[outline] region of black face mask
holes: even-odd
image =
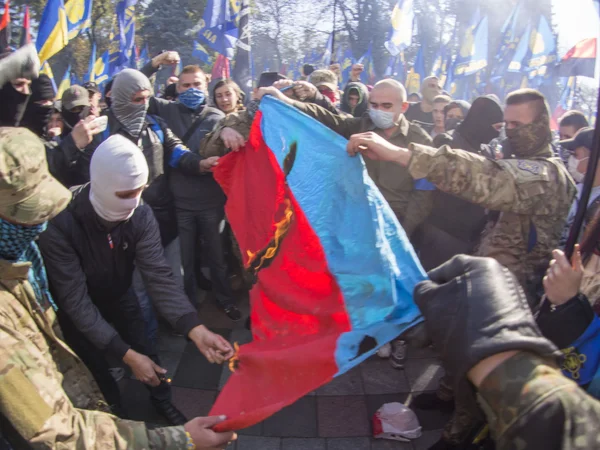
[[[450,118],[445,120],[445,131],[447,132],[456,129],[461,122],[462,122],[462,119],[458,118]]]
[[[4,126],[15,127],[20,125],[28,103],[29,95],[20,93],[13,87],[11,83],[6,83],[0,90],[0,111],[0,125]]]
[[[44,135],[47,126],[50,121],[53,109],[51,105],[43,106],[36,103],[30,103],[27,106],[20,125],[27,128],[40,137]]]
[[[90,112],[90,107],[86,107],[80,112],[73,112],[65,110],[61,112],[62,117],[66,126],[65,128],[65,132],[72,130],[76,126],[79,121],[84,119],[89,116]]]

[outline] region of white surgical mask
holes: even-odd
[[[384,130],[391,128],[395,126],[394,116],[394,112],[389,112],[373,109],[369,109],[369,115],[372,121],[377,128]]]
[[[574,179],[576,183],[580,183],[584,181],[585,173],[578,172],[579,163],[588,159],[588,157],[580,159],[577,159],[574,155],[570,155],[568,161],[568,171]]]

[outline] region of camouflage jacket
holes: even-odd
[[[88,370],[62,339],[62,335],[52,308],[42,309],[36,301],[34,292],[27,279],[31,263],[16,263],[0,260],[0,413],[11,426],[6,436],[9,440],[25,441],[32,448],[127,449],[172,449],[185,447],[186,439],[183,427],[162,428],[148,431],[144,423],[122,420],[105,412],[106,404],[96,384]]]
[[[535,355],[522,352],[499,365],[487,376],[479,387],[478,400],[486,414],[490,428],[498,450],[513,449],[575,450],[580,449],[600,449],[600,434],[597,428],[600,421],[600,402],[587,394],[572,381],[564,377],[558,368],[551,363]]]
[[[551,252],[557,245],[571,204],[576,191],[575,185],[561,161],[556,158],[542,158],[526,160],[511,159],[495,161],[476,154],[444,146],[439,149],[413,144],[409,171],[414,178],[426,178],[439,189],[498,213],[488,223],[476,252],[478,256],[493,257],[512,271],[532,298],[534,288],[541,280],[551,258]]]

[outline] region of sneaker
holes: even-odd
[[[392,351],[391,343],[387,343],[381,347],[377,352],[377,356],[383,359],[387,359],[390,358]]]
[[[234,305],[230,305],[230,306],[224,308],[224,313],[228,316],[230,320],[235,321],[239,321],[242,317],[242,315],[238,308]]]
[[[404,369],[404,362],[406,358],[407,346],[406,342],[402,340],[392,341],[392,352],[390,358],[390,363],[393,368],[398,369]]]

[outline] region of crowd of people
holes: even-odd
[[[434,76],[423,80],[420,94],[410,104],[403,84],[389,78],[369,87],[360,82],[361,64],[353,66],[350,81],[340,90],[339,66],[316,70],[305,66],[303,80],[291,80],[277,73],[263,73],[250,99],[232,79],[211,80],[198,66],[188,66],[160,93],[154,94],[148,76],[180,60],[176,52],[162,52],[141,70],[124,69],[101,90],[93,83],[68,88],[58,100],[49,77],[37,74],[35,56],[25,48],[0,58],[0,204],[0,429],[2,441],[13,448],[224,448],[236,435],[211,431],[224,417],[186,418],[171,402],[169,381],[156,353],[158,318],[189,339],[211,363],[223,363],[235,354],[231,344],[202,325],[198,312],[198,289],[212,291],[218,307],[232,322],[242,319],[234,291],[253,286],[225,216],[226,197],[211,173],[225,154],[243,150],[262,97],[268,94],[307,114],[347,139],[349,156],[363,155],[368,173],[399,220],[430,278],[415,289],[415,299],[427,321],[378,350],[397,369],[403,368],[407,345],[435,345],[447,370],[437,392],[416,397],[414,407],[454,411],[436,448],[468,448],[487,423],[497,448],[599,448],[595,424],[600,417],[600,350],[600,167],[596,172],[581,240],[570,261],[562,249],[574,220],[593,145],[593,131],[582,113],[570,110],[560,120],[558,137],[551,130],[548,103],[540,92],[529,89],[516,90],[502,100],[490,94],[469,102],[452,99]],[[115,378],[115,361],[123,363],[148,389],[154,407],[173,426],[149,429],[145,424],[127,420]]]

